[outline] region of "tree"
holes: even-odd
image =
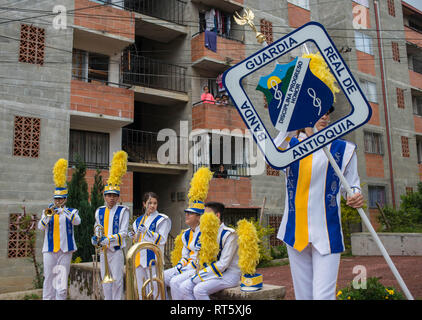
[[[93,199],[96,204],[99,200],[98,191],[97,191],[100,186],[99,181],[103,182],[98,170],[95,178],[96,183],[94,183],[95,190],[91,190],[91,204],[89,201],[88,185],[85,178],[86,172],[86,166],[79,156],[77,156],[77,163],[70,182],[68,184],[68,197],[67,206],[78,209],[81,220],[81,224],[74,228],[75,241],[78,249],[74,254],[73,259],[79,256],[82,260],[84,262],[92,261],[92,255],[94,254],[95,250],[91,243],[91,238],[93,234],[93,229],[95,221],[95,217],[94,217],[96,206],[94,209],[92,201]]]

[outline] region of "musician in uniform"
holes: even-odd
[[[222,221],[222,216],[225,208],[224,204],[217,202],[209,202],[205,204],[205,211],[211,211],[217,216],[220,221],[220,225],[218,231],[217,241],[219,246],[219,252],[216,261],[205,267],[196,274],[185,280],[180,286],[183,300],[210,300],[209,295],[227,288],[235,287],[239,285],[241,274],[238,264],[238,251],[237,236],[234,229],[227,227]]]
[[[53,203],[50,204],[47,209],[43,210],[42,216],[38,223],[38,229],[45,231],[43,249],[42,248],[43,256],[44,280],[43,287],[43,300],[64,300],[67,298],[68,278],[72,255],[77,249],[74,237],[74,232],[73,227],[80,224],[81,220],[77,209],[70,208],[66,207],[68,191],[65,186],[66,182],[67,160],[63,159],[59,159],[56,163],[53,170],[54,180],[56,186],[53,198]]]
[[[106,248],[107,252],[107,259],[111,275],[114,280],[112,283],[102,283],[105,300],[121,300],[123,293],[123,283],[124,261],[123,249],[126,245],[125,239],[128,233],[129,219],[130,214],[128,206],[121,205],[117,204],[120,196],[120,186],[122,176],[126,173],[127,155],[125,151],[119,151],[114,154],[110,171],[110,176],[104,189],[104,198],[106,205],[98,208],[95,213],[95,218],[96,224],[102,225],[104,232],[103,237],[99,240],[95,234],[91,241],[93,245],[99,245]],[[105,271],[105,264],[103,250],[101,250],[100,257],[100,264],[101,278],[104,279]]]
[[[345,251],[341,225],[340,194],[347,199],[347,205],[357,209],[363,206],[363,197],[360,192],[360,181],[357,169],[357,158],[354,144],[341,139],[337,139],[327,146],[349,184],[355,192],[353,196],[348,196],[342,186],[324,151],[320,149],[308,156],[291,164],[285,169],[286,181],[286,194],[284,215],[278,231],[277,237],[287,245],[289,259],[296,299],[305,300],[322,300],[335,299],[335,292],[341,252]],[[305,132],[301,132],[296,138],[296,132],[280,133],[274,143],[281,149],[293,146],[314,133],[311,128],[305,128]],[[328,125],[333,107],[329,112],[320,118],[315,126],[319,132]]]
[[[157,211],[158,203],[158,196],[153,192],[144,193],[143,202],[145,213],[136,219],[133,224],[133,231],[128,234],[135,241],[140,242],[144,241],[156,244],[160,249],[162,257],[164,256],[164,247],[167,240],[168,234],[171,228],[171,221],[168,216]],[[144,280],[150,277],[149,266],[151,264],[152,275],[156,276],[156,269],[155,265],[156,261],[155,253],[151,250],[148,249],[139,251],[135,258],[135,262],[139,299],[142,299],[142,287]],[[153,293],[154,297],[157,296],[158,290],[156,282],[154,282],[153,289]],[[148,291],[152,289],[147,286]]]

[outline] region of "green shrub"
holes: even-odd
[[[340,300],[406,300],[403,294],[393,287],[386,287],[380,283],[379,278],[375,277],[371,277],[367,279],[366,288],[355,289],[352,282],[348,287],[342,289],[337,292],[337,299]]]
[[[287,248],[285,244],[284,244],[272,247],[271,248],[271,255],[273,259],[278,259],[287,258],[288,256],[287,252]]]

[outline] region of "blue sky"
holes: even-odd
[[[411,5],[421,11],[422,11],[422,1],[420,0],[402,0],[405,2]]]

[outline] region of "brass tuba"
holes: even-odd
[[[106,246],[102,247],[102,248],[104,256],[104,261],[105,271],[104,278],[101,282],[102,284],[111,283],[115,281],[112,277],[111,271],[110,270],[108,261],[107,256],[107,248]],[[96,252],[100,247],[100,246],[98,242],[104,235],[104,228],[101,224],[98,224],[94,225],[94,234],[97,238]]]
[[[142,300],[157,300],[160,295],[162,300],[165,300],[164,266],[163,256],[159,247],[151,242],[139,242],[130,247],[126,257],[126,300],[139,300],[139,295],[136,276],[135,258],[138,252],[148,249],[154,252],[156,260],[151,260],[149,266],[148,265],[150,275],[148,279],[144,280],[141,291]],[[153,282],[157,282],[158,286],[158,293],[156,297],[154,297],[153,290]],[[155,261],[156,267],[156,275],[154,278],[152,271],[152,262]],[[151,283],[151,291],[146,294],[146,287]]]

